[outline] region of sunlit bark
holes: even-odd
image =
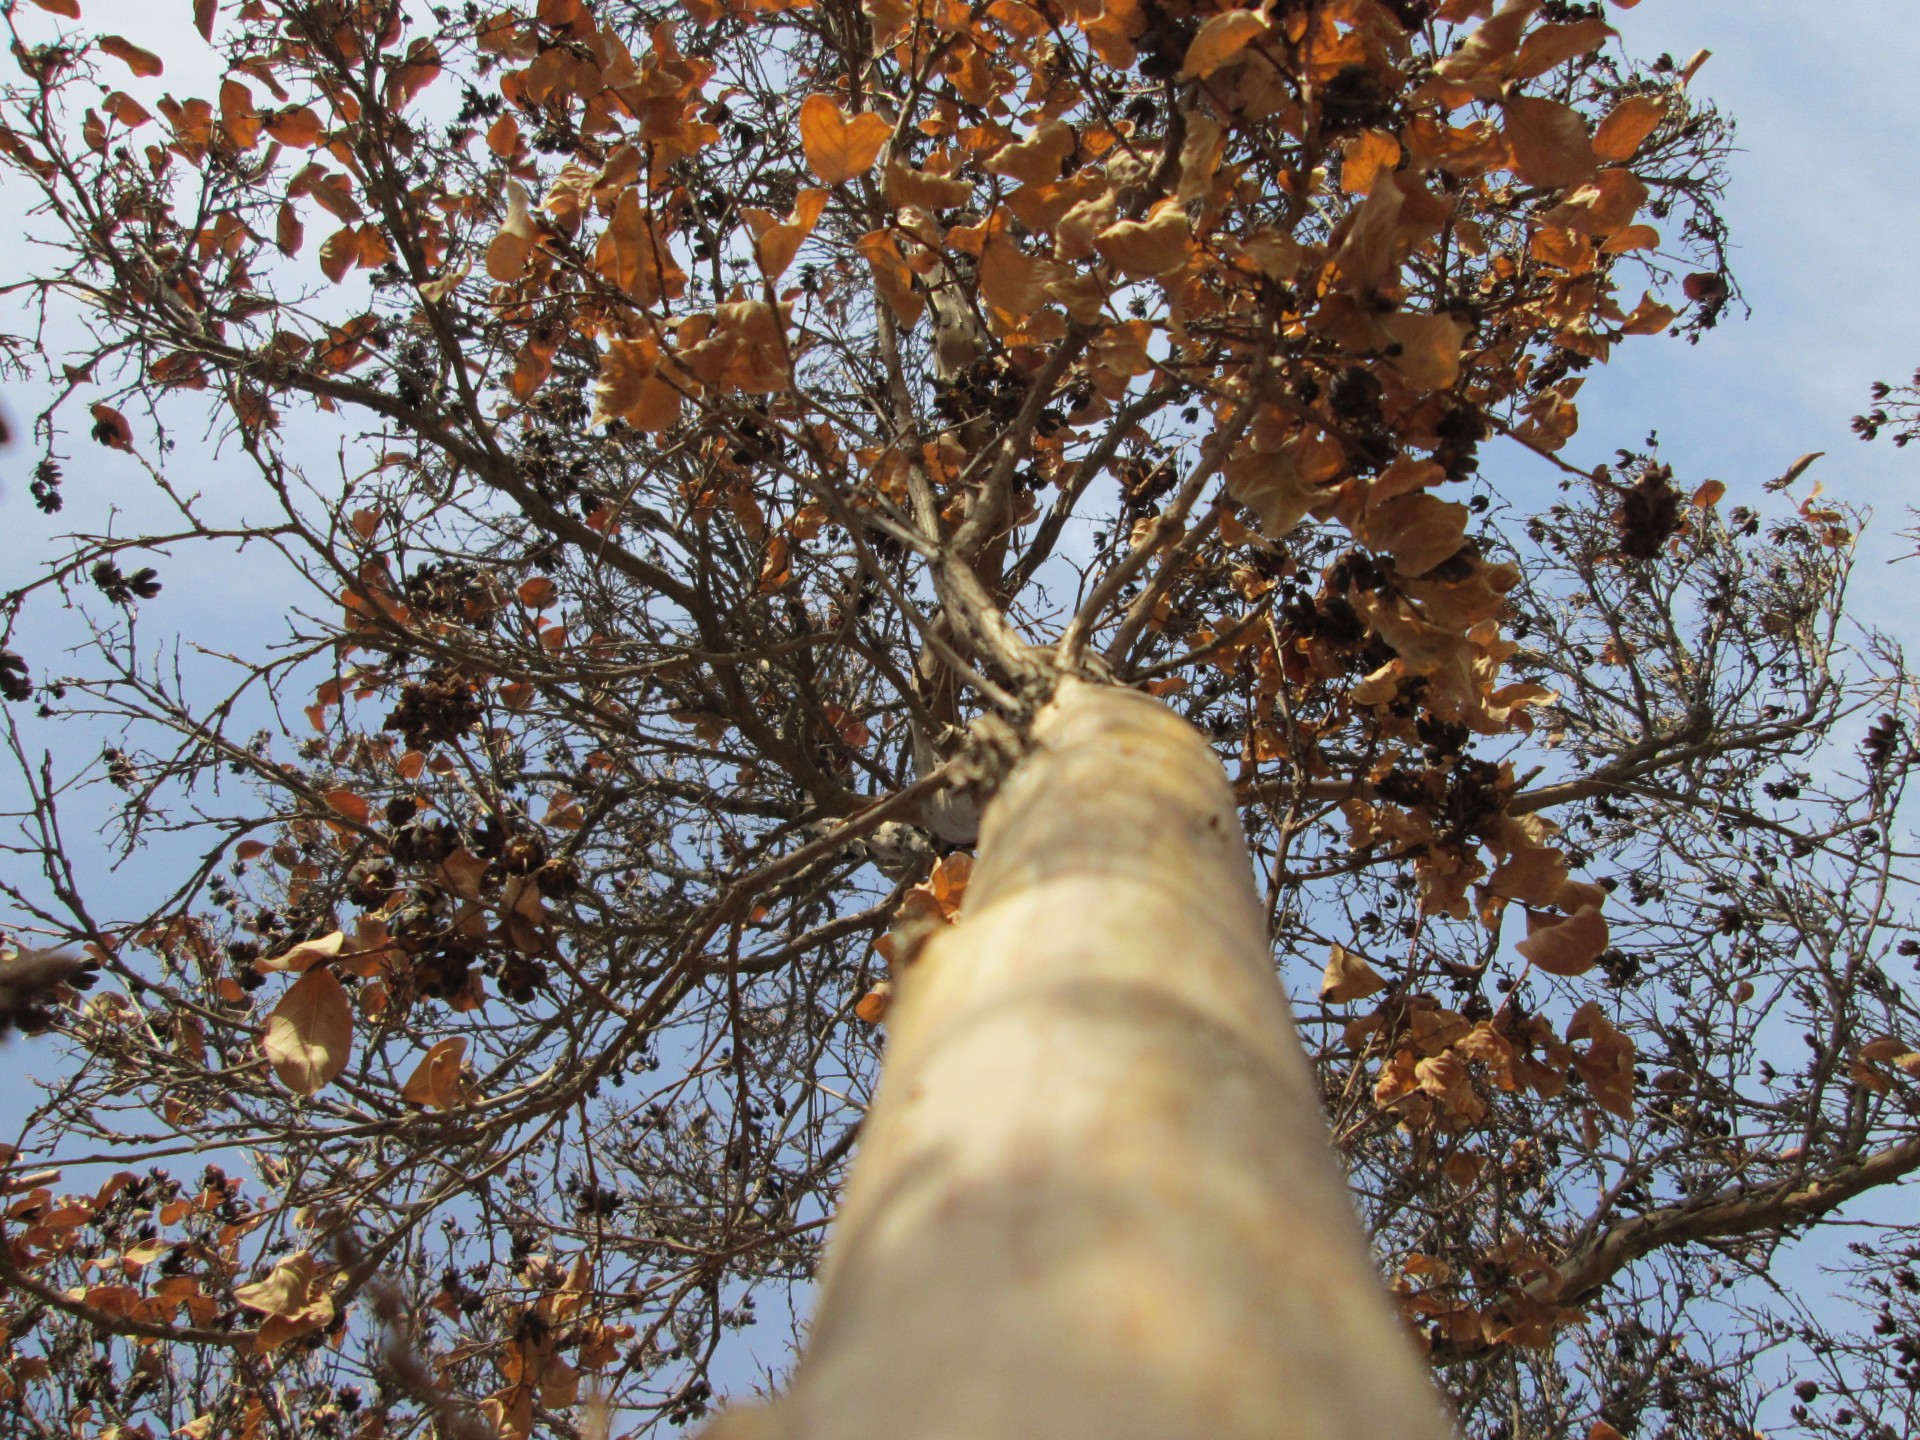
[[[773,1433],[813,1440],[996,1440],[1005,1437],[1439,1437],[1448,1429],[1412,1346],[1389,1311],[1324,1132],[1317,1094],[1273,970],[1234,802],[1215,758],[1191,726],[1140,694],[1070,681],[1034,725],[1035,747],[989,808],[963,922],[931,943],[908,971],[893,1013],[885,1077],[865,1129],[822,1285],[819,1312],[791,1394],[765,1422]]]

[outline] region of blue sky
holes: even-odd
[[[1693,347],[1662,338],[1624,348],[1604,371],[1593,371],[1582,397],[1583,427],[1568,453],[1580,463],[1594,463],[1656,428],[1682,480],[1726,480],[1732,504],[1806,451],[1828,451],[1812,472],[1834,497],[1878,512],[1860,579],[1861,616],[1900,628],[1894,603],[1916,578],[1883,567],[1920,479],[1920,453],[1860,443],[1847,428],[1873,380],[1901,381],[1920,363],[1920,290],[1912,271],[1920,176],[1912,140],[1920,133],[1920,8],[1906,0],[1853,0],[1843,5],[1774,0],[1647,0],[1612,16],[1632,52],[1685,57],[1704,45],[1714,52],[1693,87],[1737,118],[1740,130],[1726,210],[1735,242],[1735,269],[1754,313],[1728,322]]]

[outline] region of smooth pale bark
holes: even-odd
[[[724,1418],[717,1431],[810,1440],[1267,1440],[1283,1437],[1437,1440],[1451,1433],[1422,1362],[1388,1306],[1325,1134],[1316,1088],[1275,975],[1234,800],[1213,754],[1185,721],[1138,693],[1069,681],[1035,724],[1036,747],[989,806],[962,923],[933,940],[902,978],[889,1021],[887,1058],[822,1276],[817,1315],[790,1394],[771,1410]]]

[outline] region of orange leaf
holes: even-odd
[[[808,188],[800,191],[788,220],[783,223],[764,210],[750,209],[743,212],[755,234],[756,258],[768,280],[776,279],[791,265],[801,244],[814,229],[827,201],[829,192],[818,188]]]
[[[310,147],[318,141],[323,130],[319,117],[310,107],[299,106],[276,112],[263,113],[261,117],[263,126],[270,137],[281,144],[299,148]]]
[[[195,27],[205,41],[211,42],[213,28],[217,10],[217,0],[193,0],[193,17]]]
[[[1527,35],[1516,58],[1511,78],[1517,80],[1533,78],[1546,73],[1564,62],[1597,49],[1614,30],[1602,20],[1592,18],[1574,22],[1541,26]]]
[[[1660,234],[1654,227],[1643,224],[1636,224],[1624,228],[1607,238],[1600,248],[1602,253],[1613,254],[1626,253],[1635,250],[1657,248],[1660,243]]]
[[[1867,1060],[1877,1062],[1889,1061],[1911,1052],[1912,1048],[1897,1036],[1884,1035],[1870,1041],[1860,1049],[1860,1055]]]
[[[515,117],[510,113],[502,113],[487,130],[486,140],[489,150],[496,156],[506,158],[515,153],[520,143],[520,131]]]
[[[1150,278],[1171,273],[1184,267],[1192,245],[1185,209],[1173,198],[1158,202],[1145,222],[1122,221],[1103,230],[1095,238],[1095,244],[1101,255],[1125,274],[1134,278]]]
[[[1348,951],[1338,944],[1333,944],[1323,978],[1319,996],[1323,1003],[1342,1004],[1363,998],[1385,989],[1388,983],[1363,958]]]
[[[758,590],[763,594],[771,594],[785,587],[793,579],[790,565],[791,547],[786,535],[775,535],[770,542],[760,570]]]
[[[1513,153],[1513,168],[1528,184],[1554,189],[1580,184],[1595,174],[1596,160],[1584,120],[1572,107],[1537,97],[1514,97],[1504,102],[1505,115],[1504,132]]]
[[[838,104],[825,94],[814,94],[803,103],[800,113],[801,138],[809,169],[828,185],[846,182],[870,169],[894,127],[881,115],[868,110],[850,120]]]
[[[322,243],[319,253],[320,267],[327,278],[338,284],[356,264],[359,257],[359,242],[356,230],[350,225],[333,233]]]
[[[1410,388],[1442,391],[1453,386],[1459,377],[1461,346],[1466,334],[1466,326],[1448,316],[1401,312],[1384,317],[1380,324],[1398,350],[1388,348],[1387,353],[1395,370]]]
[[[316,1268],[310,1252],[300,1251],[277,1262],[264,1280],[234,1288],[234,1300],[244,1308],[283,1318],[295,1313],[307,1304]]]
[[[269,1017],[262,1048],[280,1081],[296,1094],[312,1095],[345,1071],[351,1052],[353,1024],[351,1004],[344,988],[329,967],[311,969],[287,991]]]
[[[446,1110],[452,1109],[464,1098],[461,1078],[466,1038],[454,1037],[440,1042],[431,1047],[402,1087],[401,1097],[403,1102],[428,1108]]]
[[[1608,926],[1597,908],[1587,905],[1568,918],[1532,911],[1528,912],[1529,935],[1517,944],[1515,949],[1542,971],[1558,976],[1576,976],[1591,968],[1608,945]]]
[[[1622,1119],[1630,1119],[1633,1114],[1636,1048],[1631,1039],[1616,1028],[1601,1012],[1597,1001],[1589,1001],[1578,1009],[1568,1022],[1567,1037],[1570,1042],[1586,1039],[1591,1042],[1587,1052],[1574,1056],[1573,1069],[1585,1084],[1596,1103]]]
[[[357,824],[366,824],[370,815],[369,803],[364,797],[345,787],[327,791],[323,797],[330,808],[340,815]]]
[[[276,956],[258,959],[253,963],[257,973],[304,973],[316,965],[339,956],[345,943],[344,932],[336,930],[323,937],[302,942]]]
[[[1030,184],[1041,185],[1052,183],[1060,178],[1063,164],[1076,148],[1077,139],[1072,127],[1062,121],[1050,120],[1038,126],[1019,142],[1002,146],[986,163],[985,168],[991,172]]]
[[[332,1297],[325,1285],[316,1283],[317,1267],[309,1251],[302,1250],[277,1262],[265,1280],[234,1289],[234,1299],[244,1307],[264,1313],[266,1318],[255,1338],[255,1349],[263,1353],[330,1323],[335,1315]]]
[[[1370,191],[1381,170],[1392,171],[1401,159],[1401,146],[1394,137],[1380,130],[1364,130],[1344,145],[1341,173],[1341,188],[1345,193],[1365,195]]]
[[[1187,49],[1181,72],[1182,79],[1204,78],[1232,60],[1252,42],[1268,33],[1272,26],[1258,11],[1240,9],[1214,15],[1202,25]]]
[[[490,243],[486,257],[486,268],[489,276],[500,283],[512,283],[519,280],[525,271],[538,232],[531,218],[528,193],[518,181],[507,180],[508,213],[499,232]]]
[[[254,106],[251,93],[244,84],[228,78],[221,83],[220,102],[223,132],[239,150],[251,150],[257,142],[262,126],[260,117]]]
[[[1629,335],[1649,335],[1659,333],[1670,325],[1677,315],[1674,310],[1656,301],[1651,293],[1647,293],[1632,314],[1628,316],[1623,328],[1623,333]]]
[[[1458,82],[1471,82],[1486,76],[1500,74],[1519,45],[1522,30],[1534,6],[1514,4],[1504,6],[1469,36],[1450,54],[1440,61],[1436,68],[1441,77]],[[1456,21],[1465,19],[1467,11],[1447,16]]]
[[[43,10],[70,19],[80,19],[81,13],[77,0],[34,0],[35,4]]]
[[[438,867],[437,876],[455,895],[464,900],[476,900],[480,898],[484,881],[490,867],[489,862],[462,848],[447,857]]]
[[[1667,101],[1658,95],[1634,95],[1620,102],[1601,123],[1593,139],[1592,148],[1597,158],[1607,162],[1623,162],[1631,159],[1645,139],[1657,128],[1667,113]]]
[[[886,191],[890,202],[897,207],[917,206],[930,212],[945,209],[960,208],[970,203],[974,188],[971,183],[911,169],[896,161],[890,164],[885,174]]]
[[[96,43],[100,49],[123,62],[137,76],[144,78],[157,77],[163,73],[164,67],[159,57],[118,36],[103,36]]]
[[[658,346],[650,337],[637,340],[613,340],[602,360],[595,392],[594,424],[617,418],[643,432],[658,433],[672,428],[679,421],[682,396],[680,390],[657,374]]]
[[[543,610],[556,603],[558,596],[557,587],[549,577],[535,576],[524,582],[516,592],[521,603],[530,609]]]
[[[855,1005],[855,1014],[868,1024],[879,1024],[884,1018],[890,1006],[893,988],[890,981],[883,980],[876,983]]]
[[[651,213],[651,204],[643,207],[639,188],[629,188],[621,194],[595,251],[595,268],[642,306],[651,305],[661,299],[679,297],[687,280]]]
[[[152,119],[150,113],[134,99],[121,91],[112,91],[101,101],[102,108],[118,122],[130,129],[146,124]]]
[[[887,231],[879,230],[866,234],[855,242],[855,247],[868,261],[877,290],[904,325],[912,326],[924,312],[927,302],[925,294],[914,288],[914,272],[902,254],[894,237]]]

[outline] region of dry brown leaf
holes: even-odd
[[[122,91],[113,91],[103,98],[100,106],[119,123],[130,129],[137,128],[151,121],[151,114],[135,100]]]
[[[1453,386],[1459,378],[1462,344],[1467,333],[1467,326],[1449,316],[1402,312],[1386,316],[1378,323],[1389,337],[1390,347],[1387,352],[1394,370],[1410,388],[1425,390],[1444,390]]]
[[[1391,285],[1399,271],[1400,221],[1408,199],[1391,172],[1378,173],[1365,201],[1348,217],[1333,262],[1339,288],[1351,294],[1366,295]]]
[[[885,173],[885,181],[888,198],[896,207],[916,207],[930,212],[963,207],[970,203],[975,188],[972,183],[913,169],[897,160],[889,165]]]
[[[849,120],[839,104],[825,94],[813,94],[802,104],[799,119],[801,139],[809,169],[829,186],[851,180],[871,168],[894,128],[884,117],[869,110]]]
[[[1641,249],[1656,249],[1661,243],[1660,233],[1653,227],[1642,223],[1628,226],[1608,237],[1600,247],[1601,252],[1607,254],[1620,254]]]
[[[1546,24],[1529,33],[1519,49],[1510,77],[1516,81],[1534,78],[1570,60],[1599,48],[1614,31],[1604,20],[1590,18],[1568,23]]]
[[[1593,153],[1602,162],[1618,163],[1630,160],[1648,136],[1656,130],[1667,114],[1667,100],[1659,95],[1635,95],[1622,100],[1602,121],[1592,141]]]
[[[1637,1050],[1631,1039],[1612,1025],[1602,1012],[1597,1001],[1589,1001],[1578,1009],[1569,1022],[1566,1038],[1570,1041],[1589,1040],[1591,1045],[1584,1053],[1576,1054],[1572,1063],[1574,1071],[1586,1085],[1595,1102],[1608,1111],[1623,1119],[1632,1118]]]
[[[815,227],[829,197],[829,191],[818,188],[808,188],[800,191],[790,215],[784,223],[765,210],[750,208],[741,212],[754,231],[756,257],[763,273],[769,279],[777,279],[792,263],[800,246]]]
[[[1880,1036],[1861,1047],[1860,1056],[1868,1061],[1879,1062],[1890,1061],[1910,1052],[1911,1048],[1897,1036]]]
[[[143,78],[152,78],[163,74],[164,64],[158,56],[118,36],[104,36],[96,41],[98,48],[126,64],[132,73]]]
[[[882,980],[875,983],[856,1004],[854,1014],[865,1023],[877,1025],[882,1022],[890,1006],[893,990],[892,981]]]
[[[95,422],[92,435],[100,444],[132,454],[134,447],[130,424],[117,409],[101,401],[90,405],[90,412]]]
[[[332,1299],[324,1284],[317,1283],[317,1266],[310,1252],[301,1250],[278,1261],[264,1280],[234,1289],[234,1300],[243,1307],[263,1313],[266,1317],[255,1337],[255,1350],[264,1353],[332,1322],[335,1312]]]
[[[1060,179],[1064,162],[1074,153],[1078,142],[1073,128],[1064,121],[1052,120],[1041,124],[1020,141],[1003,146],[986,161],[984,168],[993,173],[1034,185],[1045,185]]]
[[[438,1042],[429,1049],[402,1087],[401,1098],[406,1103],[434,1109],[451,1110],[464,1099],[462,1073],[467,1040],[463,1037],[454,1037]]]
[[[1627,335],[1645,335],[1658,334],[1671,325],[1678,312],[1658,302],[1649,291],[1623,324],[1623,333]]]
[[[1381,171],[1392,172],[1399,163],[1402,153],[1400,142],[1391,134],[1375,129],[1361,131],[1346,143],[1342,150],[1341,187],[1346,193],[1364,195],[1370,192]]]
[[[1608,925],[1596,907],[1585,906],[1571,916],[1564,917],[1535,911],[1528,911],[1529,935],[1515,945],[1516,950],[1540,969],[1550,974],[1567,977],[1580,975],[1593,966],[1608,946]]]
[[[507,183],[508,213],[500,230],[489,245],[486,258],[488,276],[501,283],[512,283],[520,279],[525,271],[539,233],[531,217],[528,193],[520,181],[509,179]]]
[[[472,901],[480,899],[485,878],[490,868],[490,862],[461,847],[446,857],[437,868],[436,877],[454,894],[464,900]]]
[[[330,235],[321,245],[319,259],[322,271],[330,281],[338,284],[359,261],[359,239],[353,226],[347,226]]]
[[[317,114],[310,107],[298,106],[262,114],[263,127],[271,138],[284,145],[297,148],[310,147],[318,142],[323,132],[323,127]]]
[[[1283,537],[1309,513],[1330,501],[1333,495],[1332,482],[1345,472],[1345,453],[1338,440],[1317,428],[1288,440],[1277,452],[1244,451],[1227,464],[1225,471],[1229,498],[1256,511],[1262,533],[1273,540]]]
[[[594,394],[593,424],[602,424],[616,417],[642,433],[660,433],[672,428],[680,420],[683,397],[680,389],[659,375],[660,345],[653,337],[612,340],[602,360]]]
[[[342,931],[336,930],[320,938],[301,942],[275,956],[256,960],[253,968],[259,973],[304,973],[317,964],[336,958],[341,953],[346,938]]]
[[[1322,1003],[1342,1004],[1367,997],[1386,988],[1388,982],[1363,959],[1338,944],[1330,946],[1330,957],[1323,974],[1320,996]]]
[[[1159,201],[1145,221],[1122,221],[1100,232],[1095,238],[1096,248],[1103,257],[1128,276],[1141,279],[1158,277],[1184,268],[1192,246],[1191,236],[1184,208],[1174,199]]]
[[[914,274],[891,232],[876,229],[855,241],[855,249],[867,259],[877,290],[903,325],[912,326],[926,309],[927,297],[914,286]]]
[[[342,1074],[350,1058],[353,1028],[352,1006],[344,988],[329,967],[309,969],[286,993],[270,1015],[261,1047],[280,1081],[296,1094],[310,1096]]]
[[[1505,101],[1503,130],[1512,152],[1514,170],[1529,184],[1551,190],[1581,184],[1595,173],[1597,166],[1590,137],[1579,113],[1571,107],[1538,97],[1514,97]]]
[[[1181,79],[1204,78],[1239,56],[1247,46],[1269,33],[1271,26],[1265,16],[1252,9],[1234,9],[1210,17],[1200,28],[1186,49],[1181,72]]]
[[[1522,31],[1534,8],[1530,5],[1504,5],[1435,66],[1437,73],[1445,79],[1458,82],[1474,81],[1486,76],[1504,76],[1520,42]]]
[[[1406,577],[1418,577],[1451,559],[1462,548],[1471,511],[1461,503],[1445,501],[1423,491],[1394,497],[1368,510],[1364,524],[1365,539],[1372,548],[1395,557],[1397,572]]]

